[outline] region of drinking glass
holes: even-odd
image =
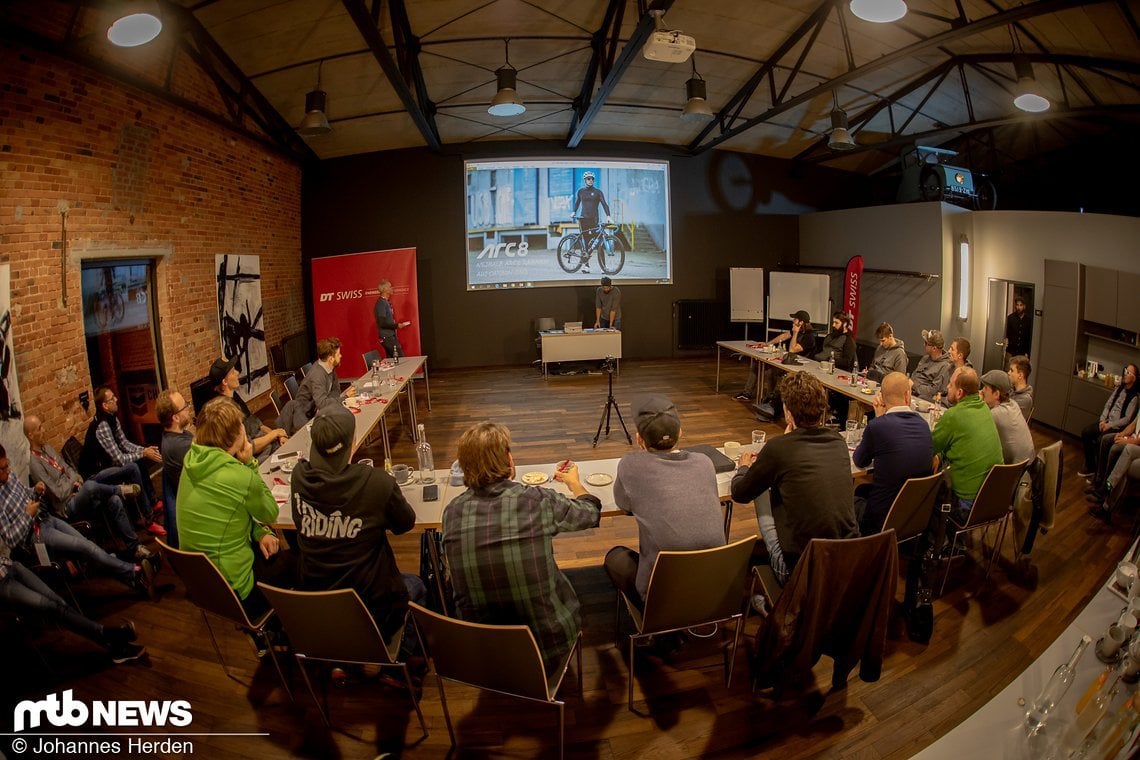
[[[766,432],[762,430],[753,430],[751,434],[751,438],[753,446],[757,451],[766,442]]]
[[[846,441],[849,445],[853,445],[855,441],[856,431],[858,427],[857,421],[853,420],[848,420],[846,423]]]

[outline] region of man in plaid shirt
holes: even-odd
[[[534,633],[548,674],[556,673],[563,665],[581,629],[580,606],[573,587],[554,562],[552,538],[555,534],[597,527],[602,502],[581,486],[576,465],[569,463],[553,477],[569,488],[572,498],[552,490],[513,482],[514,465],[510,450],[510,435],[507,427],[487,422],[476,425],[463,434],[458,446],[458,458],[468,490],[450,502],[442,515],[443,545],[449,565],[458,613],[463,620],[487,624],[527,624]]]
[[[102,386],[96,389],[94,396],[96,413],[87,430],[78,468],[83,477],[110,484],[133,483],[141,487],[138,505],[148,531],[155,535],[166,536],[166,531],[153,517],[154,506],[158,501],[145,459],[162,464],[161,454],[156,446],[143,447],[127,440],[118,418],[118,399],[110,387]]]

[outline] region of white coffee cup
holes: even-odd
[[[1117,585],[1123,589],[1129,589],[1137,574],[1137,567],[1133,562],[1123,561],[1118,564],[1115,579]]]
[[[357,460],[356,464],[365,465],[369,467],[374,467],[374,463],[373,459],[369,458],[362,458]]]
[[[1118,623],[1113,623],[1108,628],[1099,645],[1100,654],[1106,658],[1111,658],[1116,655],[1123,643],[1126,637],[1124,629]]]
[[[741,444],[737,441],[726,441],[723,446],[725,455],[730,459],[734,460],[734,461],[738,459],[741,453]]]
[[[411,476],[411,469],[408,465],[402,464],[397,464],[392,467],[392,474],[398,485],[399,484],[404,484],[408,482]]]
[[[1130,638],[1140,624],[1140,620],[1138,620],[1137,613],[1127,608],[1121,615],[1118,621],[1118,625],[1124,630],[1125,636]]]

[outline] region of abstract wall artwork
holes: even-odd
[[[27,482],[30,452],[27,440],[23,434],[23,415],[16,373],[14,345],[13,346],[10,277],[10,264],[0,265],[0,443],[7,453],[12,473],[22,482]]]
[[[240,381],[239,394],[248,400],[270,390],[268,359],[264,330],[259,257],[219,254],[215,256],[219,319],[222,353],[227,357],[236,358]]]

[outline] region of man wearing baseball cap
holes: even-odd
[[[621,291],[613,285],[610,277],[604,276],[595,293],[595,306],[596,316],[594,328],[612,328],[620,330],[622,326]]]
[[[809,313],[802,309],[788,315],[792,318],[792,326],[790,330],[782,332],[770,340],[760,342],[757,346],[762,348],[771,345],[778,345],[788,340],[788,352],[792,354],[801,354],[810,358],[814,353],[816,344],[816,334]],[[735,397],[740,400],[754,399],[758,377],[758,373],[762,369],[757,362],[757,374],[750,373],[744,391]]]
[[[400,572],[386,534],[402,535],[413,528],[417,517],[392,476],[382,469],[350,463],[356,418],[340,404],[329,404],[319,411],[312,422],[309,461],[299,461],[291,476],[291,513],[297,529],[300,585],[310,590],[355,589],[368,608],[385,639],[390,638],[403,624],[409,598],[422,605],[426,600],[427,590],[419,576]],[[405,632],[404,643],[413,647],[412,637]],[[415,651],[405,648],[405,656]]]
[[[236,366],[238,359],[221,356],[214,361],[209,372],[210,379],[216,393],[230,399],[242,412],[247,436],[253,447],[254,456],[263,463],[289,436],[283,428],[271,428],[263,423],[259,417],[252,412],[237,391],[241,381]]]
[[[1031,433],[1018,405],[1010,397],[1012,386],[1008,375],[1004,370],[995,369],[985,373],[980,377],[981,385],[980,394],[982,399],[990,409],[1000,440],[1004,463],[1009,464],[1035,458],[1036,454]]]
[[[924,342],[924,355],[911,375],[912,391],[915,396],[930,402],[939,400],[946,395],[950,377],[955,367],[949,356],[944,350],[944,338],[939,330],[922,330]]]
[[[725,540],[716,476],[712,461],[703,454],[678,449],[682,425],[674,403],[664,395],[648,395],[635,400],[632,405],[637,429],[636,440],[641,450],[625,454],[619,462],[613,488],[615,502],[619,508],[635,517],[638,525],[640,553],[624,546],[616,546],[607,553],[604,567],[616,589],[625,594],[636,606],[641,607],[657,555],[660,551],[696,550],[722,546]]]

